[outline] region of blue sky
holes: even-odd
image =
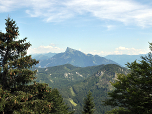
[[[81,51],[87,54],[90,53],[95,55],[96,54],[102,56],[113,54],[127,54],[131,55],[144,54],[149,52],[149,46],[148,42],[152,42],[152,0],[0,0],[0,30],[5,33],[5,19],[10,15],[11,19],[15,20],[19,29],[20,34],[19,39],[28,38],[27,41],[33,45],[28,49],[28,54],[43,53],[53,52],[57,53],[64,52],[68,46],[69,47]]]

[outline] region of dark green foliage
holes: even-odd
[[[121,107],[131,112],[129,113],[136,114],[151,114],[152,112],[152,54],[150,53],[149,52],[148,56],[142,57],[142,59],[139,64],[135,61],[130,64],[129,62],[127,65],[131,72],[130,73],[126,75],[122,74],[118,74],[118,76],[117,80],[114,81],[116,82],[111,82],[111,83],[115,88],[115,90],[109,93],[108,94],[110,98],[104,101],[105,105],[110,105],[114,107],[116,106]],[[151,43],[150,46],[152,45]]]
[[[124,108],[119,108],[121,107],[117,108],[116,108],[112,110],[105,113],[106,114],[130,114],[132,113]]]
[[[95,106],[92,95],[91,91],[89,91],[87,96],[84,100],[84,104],[82,114],[93,114],[95,110]]]
[[[47,87],[47,84],[43,84],[37,83],[33,81],[35,78],[36,70],[34,71],[30,70],[30,68],[38,63],[36,60],[31,58],[31,55],[27,56],[26,53],[27,49],[32,45],[29,43],[24,43],[26,40],[26,38],[22,40],[17,40],[17,36],[19,35],[18,31],[18,27],[16,27],[15,21],[14,21],[9,18],[7,19],[6,20],[6,33],[1,33],[0,31],[0,113],[11,114],[13,113],[18,114],[29,114],[33,113],[37,114],[42,113],[48,114],[53,112],[50,111],[53,111],[55,113],[60,112],[57,114],[71,113],[66,109],[68,109],[66,105],[64,105],[63,98],[60,96],[58,91],[53,89],[53,93],[51,92],[51,88]],[[57,110],[59,111],[54,111],[55,108],[59,109]],[[59,97],[59,102],[58,100],[56,97]]]
[[[53,103],[52,106],[51,113],[54,114],[71,114],[74,112],[68,112],[68,108],[67,105],[64,104],[62,96],[60,95],[58,90],[57,89],[53,89],[49,95],[48,94],[47,99],[48,101]]]
[[[25,42],[27,38],[25,38],[22,40],[20,40],[16,41],[18,35],[19,35],[18,31],[18,27],[16,27],[15,21],[12,20],[10,20],[10,18],[6,19],[6,33],[1,33],[0,31],[0,66],[1,70],[0,79],[0,84],[1,84],[3,89],[7,89],[8,90],[11,88],[17,88],[22,85],[26,84],[32,81],[32,79],[35,79],[34,74],[37,72],[29,70],[28,68],[32,67],[35,63],[35,65],[39,62],[34,59],[31,59],[31,56],[26,56],[25,57],[27,49],[32,45],[29,43],[23,43]]]

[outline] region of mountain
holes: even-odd
[[[101,57],[97,55],[85,54],[77,50],[72,49],[68,47],[67,47],[66,51],[62,53],[59,53],[48,59],[42,60],[40,62],[37,66],[38,67],[43,67],[41,68],[55,66],[66,64],[70,64],[75,66],[82,67],[92,66],[104,64],[117,64],[117,63],[111,60],[109,60],[103,57]]]
[[[67,105],[73,104],[71,105],[71,109],[76,110],[75,114],[81,114],[81,112],[83,105],[83,100],[86,96],[88,91],[90,90],[92,92],[92,96],[94,97],[95,108],[96,108],[95,114],[103,114],[107,111],[111,110],[112,108],[109,106],[103,106],[101,101],[106,99],[108,98],[108,94],[106,94],[114,89],[112,85],[111,87],[110,81],[112,81],[112,83],[117,76],[117,73],[121,73],[126,74],[129,72],[127,69],[114,64],[107,64],[109,65],[105,65],[99,70],[91,76],[73,85],[67,89],[65,90],[67,91],[63,90],[61,91],[62,95],[68,103],[69,100],[71,102]],[[78,105],[75,105],[76,104]]]
[[[64,99],[65,103],[69,106],[71,110],[75,110],[75,114],[81,114],[81,112],[83,105],[83,100],[85,96],[86,98],[87,92],[90,90],[92,93],[93,98],[94,96],[94,101],[96,106],[96,110],[95,114],[103,114],[107,111],[111,110],[111,108],[110,107],[106,107],[101,105],[101,100],[107,99],[107,92],[108,92],[114,89],[111,85],[109,81],[115,81],[113,80],[117,77],[116,73],[121,73],[126,74],[129,72],[128,69],[121,67],[115,64],[100,65],[96,66],[84,67],[78,67],[68,64],[64,64],[66,65],[54,66],[55,67],[39,68],[35,67],[31,70],[36,70],[38,71],[36,75],[37,78],[36,81],[42,83],[48,83],[49,85],[49,87],[56,88],[57,88]]]
[[[66,51],[65,50],[64,55],[65,53],[66,52],[68,52],[69,56],[66,56],[67,54],[63,56],[65,56],[65,62],[63,59],[62,64],[57,63],[59,62],[54,63],[51,65],[49,65],[50,63],[48,62],[51,58],[57,54],[58,55],[57,58],[58,57],[63,54],[62,52],[62,54],[60,53],[50,53],[52,52],[41,54],[32,54],[32,58],[38,60],[40,60],[41,63],[38,65],[36,66],[43,67],[54,66],[66,64],[71,64],[75,66],[84,67],[89,66],[100,65],[96,62],[94,60],[92,64],[92,62],[87,64],[88,63],[82,63],[84,62],[80,63],[79,62],[77,63],[73,61],[75,61],[74,57],[72,61],[72,57],[71,60],[67,61],[66,60],[67,59],[69,58],[70,59],[70,52],[72,55],[72,53],[74,54],[76,52],[78,54],[76,51],[78,51],[73,49],[72,49],[68,47],[67,47]],[[144,56],[148,54],[132,55],[128,55],[124,54],[122,55],[108,55],[103,58],[114,61],[115,63],[116,65],[116,63],[124,67],[126,67],[125,63],[126,64],[128,62],[130,63],[134,61],[135,60],[137,60],[138,63],[138,60],[141,60],[141,56]],[[99,58],[101,57],[96,55],[94,56],[90,54],[85,55],[87,54],[84,55],[89,57],[87,58],[91,57],[89,58],[94,58],[99,57]],[[80,58],[80,55],[82,55],[85,53],[81,54],[79,54],[79,56]],[[45,65],[45,63],[48,64],[48,65]],[[80,52],[79,50],[78,52]]]
[[[138,60],[141,60],[141,56],[144,56],[148,54],[133,55],[127,55],[123,54],[125,55],[108,55],[104,57],[107,59],[109,59],[114,61],[120,65],[124,67],[127,65],[124,65],[128,63],[127,62],[131,63],[132,62],[136,60],[137,60],[138,63]]]
[[[43,60],[48,59],[57,54],[58,53],[54,53],[48,52],[50,53],[38,54],[32,54],[32,58],[37,60],[41,60],[39,61]]]
[[[33,67],[32,70],[37,70],[37,74],[36,75],[37,79],[35,81],[42,83],[46,83],[49,84],[50,87],[55,88],[53,87],[58,88],[60,88],[70,86],[79,81],[83,81],[85,79],[89,77],[103,67],[103,65],[94,66],[90,67],[77,67],[70,64],[64,64],[66,65],[52,66],[54,67],[41,68]]]

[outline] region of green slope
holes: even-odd
[[[35,67],[31,70],[36,70],[38,71],[36,77],[37,77],[36,81],[39,82],[44,83],[48,83],[50,87],[55,88],[61,88],[73,85],[75,83],[77,83],[77,81],[81,81],[89,77],[94,73],[100,69],[100,68],[104,66],[103,65],[88,67],[80,68],[82,67],[76,67],[72,65],[68,64],[63,65],[57,66],[45,68],[39,68]]]
[[[48,83],[50,87],[55,88],[56,88],[61,92],[59,93],[63,96],[64,100],[71,110],[75,110],[75,114],[81,114],[81,112],[83,104],[83,100],[86,96],[88,91],[90,90],[92,93],[93,98],[94,96],[94,101],[96,106],[96,110],[95,114],[103,114],[107,111],[111,109],[110,107],[105,107],[101,105],[101,100],[107,99],[107,92],[111,91],[114,89],[109,82],[109,81],[113,81],[116,76],[116,73],[122,73],[127,74],[128,72],[128,70],[117,65],[113,64],[103,65],[88,67],[80,68],[82,67],[76,67],[69,64],[65,64],[67,65],[62,65],[53,67],[43,68],[35,68],[32,70],[36,69],[39,71],[38,72],[36,76],[37,77],[36,81],[39,82],[43,82]]]
[[[83,81],[79,82],[80,83],[75,84],[69,88],[70,91],[65,94],[62,93],[64,98],[65,97],[66,97],[68,93],[72,95],[71,96],[69,94],[69,97],[78,105],[76,106],[72,105],[71,109],[74,110],[74,109],[76,110],[75,114],[81,114],[81,112],[83,104],[83,100],[86,96],[88,91],[90,90],[92,93],[93,98],[94,96],[94,101],[96,106],[96,110],[95,114],[103,114],[107,111],[111,109],[111,107],[105,107],[101,105],[101,100],[107,99],[107,92],[112,91],[114,89],[111,85],[109,81],[113,81],[116,76],[116,73],[122,73],[127,74],[128,72],[128,70],[117,65],[111,64],[113,65],[106,65],[104,66],[90,77],[89,77]],[[73,96],[72,94],[74,93],[75,95]],[[72,87],[72,92],[71,90]]]

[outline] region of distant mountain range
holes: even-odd
[[[101,57],[97,55],[85,54],[83,52],[69,48],[68,46],[66,50],[66,51],[62,53],[51,53],[51,52],[43,54],[33,54],[32,57],[33,58],[40,61],[40,63],[36,66],[38,67],[42,67],[40,68],[55,66],[67,64],[69,64],[80,67],[84,67],[97,65],[104,64],[116,64],[120,65],[124,67],[126,66],[127,62],[131,63],[132,62],[135,60],[141,60],[141,56],[145,56],[147,54],[133,55],[108,55],[104,57]]]
[[[66,51],[62,53],[55,54],[53,57],[50,52],[50,55],[46,57],[46,54],[44,57],[48,59],[42,59],[41,55],[36,57],[35,55],[35,58],[39,60],[40,60],[39,65],[38,63],[36,67],[40,67],[43,68],[47,67],[56,66],[60,65],[69,64],[80,67],[94,66],[104,64],[119,64],[111,60],[109,60],[103,57],[97,56],[99,55],[84,54],[83,52],[69,48],[68,46],[66,50]]]
[[[48,59],[57,54],[58,53],[54,53],[48,52],[50,53],[38,54],[33,54],[32,57],[33,58],[37,60],[41,60],[39,61],[43,60]]]
[[[135,61],[136,59],[137,61],[137,62],[141,60],[141,56],[146,56],[147,54],[133,55],[127,55],[123,54],[125,55],[108,55],[104,57],[107,59],[109,59],[114,61],[120,65],[124,67],[126,67],[125,63],[126,65],[127,63],[128,61],[130,63]]]

